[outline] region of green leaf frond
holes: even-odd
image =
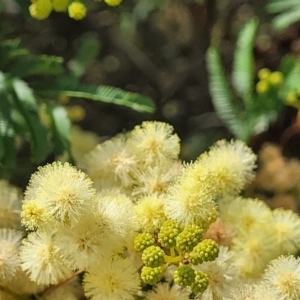
[[[294,23],[300,21],[300,2],[297,0],[270,0],[267,6],[266,5],[266,10],[271,14],[275,13],[279,14],[273,19],[272,23],[275,29],[280,30],[286,29],[288,27]]]
[[[254,18],[245,25],[238,35],[237,45],[234,54],[233,68],[232,75],[232,83],[234,88],[238,95],[244,100],[245,106],[251,105],[253,91],[254,71],[254,60],[253,49],[255,41],[256,34],[258,26],[258,19]]]
[[[233,134],[241,139],[245,138],[242,127],[240,124],[239,117],[241,113],[238,108],[234,103],[234,98],[227,79],[224,72],[220,56],[217,49],[212,45],[208,50],[206,54],[206,58],[208,71],[209,75],[209,89],[212,97],[212,101],[216,110],[220,117],[225,123]]]

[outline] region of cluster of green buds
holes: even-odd
[[[61,12],[68,12],[69,17],[76,20],[82,20],[86,15],[87,9],[83,2],[79,0],[31,0],[32,4],[29,7],[29,11],[31,16],[36,19],[41,20],[48,18],[52,11]],[[110,6],[115,6],[119,5],[123,0],[104,0],[105,3]]]
[[[142,253],[142,260],[144,265],[141,271],[141,278],[145,284],[155,285],[162,279],[164,270],[171,264],[178,266],[174,273],[174,281],[177,285],[190,288],[193,293],[200,293],[205,291],[209,283],[207,275],[200,271],[193,270],[193,266],[198,265],[204,262],[215,260],[218,256],[219,250],[217,243],[210,239],[203,239],[203,229],[197,225],[188,225],[183,228],[176,222],[172,220],[167,220],[162,225],[159,232],[154,235],[144,232],[137,235],[134,242],[134,248],[138,251]]]
[[[268,68],[264,68],[259,70],[258,74],[258,78],[259,80],[256,85],[256,90],[258,94],[264,94],[268,92],[277,91],[279,87],[283,84],[283,75],[281,72],[277,71],[271,72]]]

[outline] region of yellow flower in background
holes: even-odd
[[[61,12],[66,11],[69,3],[69,0],[52,0],[53,9],[57,12]]]
[[[69,17],[76,20],[80,20],[84,18],[86,15],[87,9],[85,5],[83,3],[79,2],[74,2],[70,4],[68,8]]]
[[[83,120],[85,117],[85,111],[81,106],[77,105],[75,105],[71,106],[65,107],[66,110],[69,118],[73,121],[76,122]]]
[[[268,81],[264,79],[265,80],[261,80],[257,82],[256,86],[256,90],[258,94],[262,94],[266,92],[269,88],[269,83]]]
[[[270,70],[266,68],[263,68],[259,70],[258,74],[258,78],[261,80],[267,80],[269,77],[271,73],[271,71]]]
[[[270,84],[276,86],[278,86],[282,84],[283,80],[283,74],[281,72],[277,71],[275,71],[270,74],[268,79]]]
[[[110,6],[116,6],[121,5],[119,4],[123,1],[121,0],[104,0],[105,3]]]
[[[49,16],[52,11],[52,4],[50,0],[36,0],[38,1],[34,1],[29,7],[29,11],[31,16],[36,19],[41,20],[43,20],[49,17]]]

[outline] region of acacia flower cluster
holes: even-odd
[[[87,12],[87,8],[84,3],[80,0],[31,0],[31,4],[29,7],[29,12],[32,17],[38,20],[42,20],[47,19],[50,15],[52,11],[63,13],[61,12],[68,12],[69,17],[76,20],[81,20],[86,16]],[[118,6],[123,0],[103,0],[109,6]]]
[[[300,298],[300,260],[293,256],[300,248],[300,217],[292,211],[280,209],[271,210],[262,200],[242,197],[242,190],[255,176],[256,156],[242,141],[219,141],[193,162],[183,163],[179,160],[180,142],[171,125],[161,122],[143,122],[131,131],[121,134],[95,146],[93,150],[81,157],[79,150],[77,159],[80,163],[80,169],[66,162],[55,162],[40,167],[31,177],[23,197],[17,189],[5,181],[0,182],[0,299],[40,299],[44,300],[88,298],[94,300],[138,299],[161,300],[173,299],[226,300],[244,299],[263,300],[295,300]]]

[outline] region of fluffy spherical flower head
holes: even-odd
[[[0,231],[0,284],[5,285],[12,280],[20,265],[18,254],[18,248],[20,244],[22,237],[22,232],[13,229],[1,228]]]
[[[281,254],[289,254],[287,253],[294,254],[300,247],[300,219],[298,215],[290,210],[285,210],[280,208],[273,211],[273,220],[272,227],[274,228],[275,234],[277,240],[278,246],[280,249]]]
[[[36,19],[41,20],[48,18],[52,10],[52,4],[50,0],[36,0],[34,3],[29,6],[29,11],[31,16]]]
[[[122,0],[104,0],[105,3],[110,6],[117,6],[121,4]]]
[[[74,269],[79,269],[83,270],[92,265],[97,261],[99,257],[109,255],[116,245],[119,246],[121,242],[117,237],[114,238],[109,226],[109,220],[108,220],[94,214],[81,220],[81,222],[72,227],[63,227],[58,231],[57,236],[58,246],[63,250],[65,255]]]
[[[275,289],[271,286],[263,282],[260,282],[254,286],[253,297],[256,300],[262,300],[260,299],[267,300],[286,300],[289,298],[287,298],[282,294],[280,293]]]
[[[133,189],[132,194],[134,197],[152,194],[161,194],[166,193],[169,186],[175,179],[181,171],[181,166],[180,162],[176,161],[175,163],[166,162],[156,166],[149,166],[144,170],[135,172],[134,175],[135,180]]]
[[[280,257],[270,262],[263,276],[263,279],[266,284],[270,286],[283,295],[288,299],[293,300],[299,299],[300,295],[300,260],[292,256],[280,256]]]
[[[43,173],[44,177],[40,182],[40,186],[36,191],[34,200],[38,201],[41,205],[41,207],[47,211],[52,218],[61,223],[69,223],[72,225],[78,222],[82,216],[82,215],[91,213],[94,209],[92,200],[96,192],[92,187],[92,182],[84,173],[67,163],[54,162],[54,163],[47,165],[38,171]]]
[[[126,135],[120,134],[113,138],[104,142],[104,143],[97,145],[91,152],[86,155],[85,162],[85,168],[90,178],[94,181],[95,185],[98,189],[114,186],[122,186],[126,187],[131,185],[133,181],[132,174],[135,174],[138,170],[136,157],[129,150],[126,145]]]
[[[149,300],[189,300],[189,291],[186,290],[175,284],[171,285],[169,283],[165,282],[163,283],[159,283],[155,286],[154,286],[153,290],[147,293],[146,295],[146,299]]]
[[[54,222],[54,221],[51,217],[51,216],[41,203],[35,200],[31,200],[23,203],[22,208],[21,217],[21,221],[22,225],[26,227],[29,230],[34,230],[40,227],[43,227],[48,222]]]
[[[174,220],[178,222],[184,226],[194,224],[201,226],[203,229],[207,229],[209,225],[217,219],[218,214],[215,203],[205,189],[205,185],[201,187],[204,189],[200,190],[198,184],[194,181],[185,180],[171,187],[171,188],[165,203],[165,211],[168,218]]]
[[[60,281],[68,277],[72,273],[67,265],[68,263],[63,257],[62,250],[58,246],[55,241],[52,235],[48,233],[33,232],[24,240],[20,249],[20,255],[21,265],[22,269],[28,273],[31,280],[35,281],[39,284],[56,284]]]
[[[73,2],[69,5],[68,9],[69,17],[76,20],[80,20],[84,18],[86,15],[87,11],[86,7],[83,3],[79,2]]]
[[[258,300],[258,299],[254,298],[254,294],[255,286],[254,284],[240,284],[238,287],[234,288],[230,291],[230,295],[223,298],[223,300]],[[259,300],[261,300],[264,298],[260,298]],[[205,299],[204,299],[202,300],[207,300]]]
[[[134,300],[134,297],[140,289],[140,277],[133,265],[131,259],[111,258],[105,258],[99,261],[99,264],[88,270],[84,277],[83,284],[85,295],[92,300],[101,300],[105,299],[109,300],[122,299]]]
[[[113,197],[107,196],[99,199],[98,206],[97,214],[103,218],[110,221],[108,223],[112,236],[117,240],[119,237],[123,242],[133,244],[134,239],[138,230],[138,225],[134,209],[133,203],[129,201],[121,201],[120,197]]]
[[[137,126],[131,131],[128,142],[128,145],[133,153],[135,153],[140,160],[146,163],[146,165],[163,163],[166,160],[177,160],[180,150],[180,142],[179,137],[175,134],[173,134],[173,127],[170,125],[162,122],[158,122],[144,121],[141,125]]]
[[[147,196],[140,199],[137,203],[134,208],[136,215],[138,224],[140,229],[146,232],[152,233],[157,232],[163,223],[167,219],[164,210],[164,206],[165,200],[164,196],[152,195],[151,196]]]
[[[21,192],[15,187],[11,185],[5,180],[0,180],[0,227],[7,228],[16,228],[16,229],[20,227],[20,221],[21,201]]]
[[[221,218],[233,227],[238,232],[249,229],[254,226],[269,227],[273,220],[272,213],[271,209],[262,201],[257,199],[246,198],[238,197],[228,197],[221,199],[218,203],[219,210]]]
[[[76,165],[80,168],[84,168],[84,165],[85,155],[92,151],[97,145],[99,143],[99,139],[97,135],[93,132],[83,130],[78,126],[73,125],[71,129],[71,135],[70,140],[71,148],[71,152],[76,162]],[[58,2],[61,0],[55,0]]]
[[[69,3],[69,0],[52,0],[53,9],[58,12],[61,12],[66,11],[67,8]]]
[[[250,229],[246,231],[240,233],[232,240],[231,250],[233,254],[233,263],[236,267],[241,277],[248,278],[255,278],[261,275],[265,268],[268,263],[273,259],[278,256],[278,245],[276,241],[275,237],[273,233],[269,228],[265,227],[261,227],[257,226]]]
[[[214,182],[216,190],[216,196],[223,196],[237,194],[244,188],[245,184],[249,182],[254,176],[253,171],[256,165],[256,156],[246,144],[240,141],[232,141],[228,142],[224,140],[220,140],[211,147],[209,152],[200,156],[198,162],[206,168]]]

